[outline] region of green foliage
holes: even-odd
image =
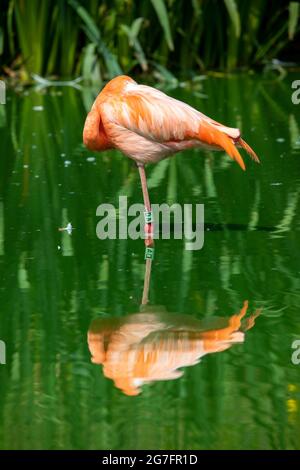
[[[19,78],[29,79],[32,73],[44,76],[55,75],[69,78],[79,74],[92,82],[108,79],[120,73],[139,73],[155,71],[158,65],[175,74],[192,75],[202,70],[213,69],[233,70],[239,67],[253,67],[276,58],[282,50],[283,56],[290,41],[295,41],[298,33],[299,3],[294,1],[277,0],[275,8],[270,8],[267,0],[143,0],[139,1],[129,0],[40,0],[3,0],[0,16],[0,49],[1,63],[7,73],[10,69]]]
[[[299,16],[299,2],[297,2],[291,1],[289,5],[289,26],[288,24],[289,39],[293,39],[295,34]]]
[[[168,15],[165,5],[164,0],[151,0],[152,3],[155,9],[160,23],[164,31],[165,37],[168,44],[170,50],[173,50],[174,48],[169,22]]]
[[[0,17],[0,54],[4,71],[20,79],[29,80],[32,73],[44,76],[60,76],[69,78],[79,74],[91,82],[99,82],[122,73],[155,73],[160,66],[168,73],[187,76],[209,69],[233,70],[242,67],[254,67],[278,57],[281,52],[284,61],[286,51],[293,55],[293,45],[299,30],[298,22],[299,12],[299,2],[278,0],[273,9],[266,0],[175,0],[153,0],[149,1],[119,0],[112,1],[106,0],[51,0],[25,2],[21,0],[4,0]]]
[[[235,0],[224,0],[225,4],[234,27],[235,36],[239,39],[241,32],[240,17]]]

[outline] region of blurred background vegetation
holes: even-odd
[[[261,67],[275,60],[294,62],[299,55],[299,2],[280,0],[273,1],[261,0],[76,0],[2,0],[0,16],[0,74],[9,76],[18,81],[27,81],[33,74],[69,78],[81,75],[85,80],[98,82],[121,73],[136,74],[146,73],[155,77],[169,79],[171,74],[189,76],[208,70],[217,69],[224,71],[246,68]]]

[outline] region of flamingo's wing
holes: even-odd
[[[110,101],[110,110],[108,110],[111,118],[115,119],[117,124],[122,126],[150,140],[158,142],[181,141],[190,138],[191,133],[197,133],[201,119],[200,113],[188,105],[166,95],[160,91],[147,86],[139,85],[133,85],[132,88],[125,92],[114,100]]]
[[[230,157],[237,161],[241,168],[245,169],[244,163],[235,145],[237,143],[245,148],[244,142],[240,138],[240,133],[239,129],[231,128],[225,126],[213,120],[186,104],[166,95],[162,92],[154,88],[142,85],[135,84],[130,84],[119,96],[113,97],[105,104],[106,110],[105,114],[118,125],[138,134],[149,140],[162,143],[179,142],[186,140],[196,140],[215,149],[224,149]]]
[[[176,141],[180,141],[198,136],[199,130],[199,125],[204,122],[210,124],[233,139],[239,138],[240,134],[239,129],[226,127],[201,113],[185,103],[173,98],[154,88],[143,85],[132,84],[124,94],[119,116],[121,118],[123,125],[133,131],[147,138],[161,142]]]

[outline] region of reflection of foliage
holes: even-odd
[[[98,241],[95,235],[96,207],[102,202],[118,203],[117,196],[126,192],[132,202],[141,202],[140,188],[133,163],[116,152],[107,153],[88,161],[93,156],[81,147],[81,134],[85,110],[75,89],[38,94],[31,90],[24,96],[12,96],[5,109],[7,127],[0,128],[0,195],[0,248],[1,296],[0,337],[7,342],[7,366],[0,369],[0,446],[4,448],[80,448],[230,448],[234,447],[267,448],[299,447],[299,416],[288,400],[297,400],[300,385],[297,371],[290,365],[290,343],[299,332],[297,316],[300,292],[299,272],[298,199],[298,138],[288,82],[264,83],[249,77],[239,77],[226,80],[210,79],[205,82],[206,102],[196,98],[191,104],[221,121],[241,127],[247,140],[257,151],[263,163],[259,167],[249,162],[246,175],[222,153],[208,154],[198,151],[187,152],[148,168],[153,202],[205,203],[206,224],[215,224],[215,228],[207,232],[204,249],[199,252],[186,252],[181,241],[161,241],[157,243],[150,297],[153,303],[165,305],[169,311],[203,316],[220,315],[238,310],[242,301],[248,297],[255,304],[264,306],[263,315],[255,331],[249,333],[247,343],[221,355],[207,358],[175,383],[157,383],[136,399],[121,396],[90,362],[85,335],[92,317],[108,314],[118,316],[137,311],[143,283],[143,243],[130,241]],[[75,228],[71,237],[56,230],[70,220]],[[175,95],[188,102],[186,91],[177,90]],[[92,100],[84,89],[85,104]],[[272,96],[276,96],[277,112],[272,104]]]
[[[191,71],[216,68],[232,70],[238,66],[253,66],[271,61],[295,39],[299,31],[298,21],[299,9],[297,2],[277,0],[275,8],[270,9],[268,2],[264,0],[223,0],[195,0],[188,2],[184,0],[117,0],[113,2],[109,0],[68,0],[42,1],[4,0],[0,17],[0,54],[3,58],[2,63],[11,66],[4,71],[14,76],[14,69],[21,70],[20,77],[28,79],[30,73],[47,75],[56,74],[69,77],[77,73],[92,82],[111,77],[122,72],[129,73],[147,71],[150,65],[155,76],[167,80],[171,72],[182,72],[187,76]],[[270,64],[280,69],[280,65]]]

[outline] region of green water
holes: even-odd
[[[182,153],[147,170],[152,202],[204,203],[206,228],[204,248],[198,251],[186,251],[182,240],[157,240],[152,270],[148,307],[140,308],[145,272],[143,240],[99,240],[96,236],[96,207],[104,202],[118,205],[118,195],[128,195],[130,204],[142,201],[138,175],[133,163],[116,151],[95,156],[82,147],[81,137],[84,118],[94,96],[88,89],[54,88],[9,94],[7,104],[0,106],[0,297],[0,339],[6,342],[6,365],[0,365],[0,448],[5,449],[279,449],[300,449],[300,367],[291,363],[291,343],[300,337],[300,234],[299,230],[300,164],[299,107],[291,103],[291,83],[295,76],[289,75],[281,82],[248,75],[228,78],[207,78],[201,91],[187,88],[168,91],[219,121],[241,128],[246,139],[261,157],[262,165],[257,165],[248,159],[246,174],[223,153],[209,154],[198,150]],[[157,369],[156,380],[135,381],[136,388],[142,383],[138,396],[127,396],[113,378],[104,377],[102,365],[92,363],[86,335],[94,334],[95,346],[101,346],[101,328],[106,329],[105,350],[118,332],[123,344],[128,344],[128,332],[133,333],[151,326],[152,334],[141,342],[150,352],[160,348],[159,353],[147,356]],[[253,327],[247,330],[243,319],[240,342],[229,341],[222,352],[215,342],[198,363],[187,367],[189,347],[203,349],[205,331],[227,326],[232,316],[240,311],[247,299],[249,303],[246,319],[260,312]],[[126,358],[122,352],[116,358],[115,367],[126,380]],[[58,230],[69,222],[74,226],[73,234]],[[179,363],[183,373],[176,379],[173,373]]]

